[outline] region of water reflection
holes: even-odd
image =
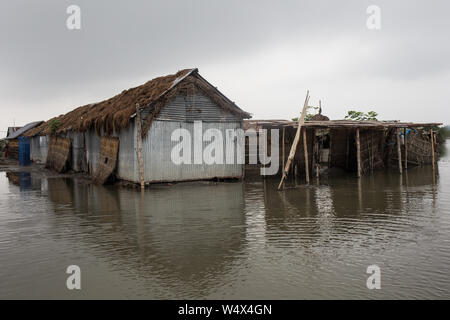
[[[387,171],[358,179],[338,172],[311,185],[299,185],[281,192],[276,191],[278,181],[269,179],[232,183],[181,184],[172,186],[156,186],[144,192],[113,186],[96,186],[81,178],[41,178],[29,173],[8,173],[0,179],[0,262],[3,266],[0,277],[5,283],[0,291],[0,297],[74,297],[64,287],[66,265],[77,262],[90,280],[78,296],[86,298],[110,297],[155,298],[291,298],[450,297],[450,252],[449,185],[442,178],[450,175],[450,167],[443,161],[439,177],[434,177],[429,167],[410,168],[403,175]],[[365,268],[375,262],[383,268],[383,293],[368,292],[365,286]],[[39,290],[30,290],[32,284],[18,279],[34,278],[33,284]]]

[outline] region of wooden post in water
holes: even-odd
[[[285,163],[286,159],[285,158],[285,129],[287,128],[283,127],[282,132],[282,162],[281,169],[283,170]]]
[[[143,165],[142,144],[142,130],[141,115],[139,107],[139,103],[137,103],[136,106],[136,112],[137,130],[138,150],[139,171],[140,177],[140,181],[141,189],[145,188],[144,180]]]
[[[397,147],[398,159],[399,171],[401,175],[402,173],[402,163],[401,148],[400,131],[397,127],[396,133],[397,137]]]
[[[289,155],[288,160],[284,169],[282,173],[282,177],[280,183],[277,190],[281,190],[282,187],[286,178],[293,159],[294,159],[296,150],[300,137],[301,129],[303,124],[304,124],[306,113],[307,108],[309,100],[309,91],[308,89],[307,93],[302,111],[298,121],[298,126],[297,130]]]
[[[356,137],[357,155],[357,176],[360,177],[361,177],[362,173],[361,166],[361,156],[360,139],[360,127],[356,128]]]
[[[432,157],[432,161],[433,175],[435,171],[435,151],[434,138],[434,134],[432,129],[430,130],[431,138],[431,145]]]
[[[305,167],[306,181],[309,185],[310,182],[309,171],[309,163],[308,152],[307,137],[306,126],[303,130],[303,139],[304,151],[305,163]]]
[[[315,177],[316,175],[317,180],[319,180],[320,174],[320,161],[319,146],[317,136],[317,131],[318,130],[314,129],[314,136],[313,143],[314,141],[313,153],[314,157],[313,164],[315,172]]]
[[[348,171],[349,165],[349,145],[350,133],[347,129],[346,134],[347,134],[346,149],[346,168]]]
[[[408,164],[408,156],[407,139],[407,128],[404,128],[404,157],[405,155],[404,164],[405,170],[407,170]]]

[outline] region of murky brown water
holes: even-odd
[[[360,180],[344,175],[323,179],[319,185],[303,186],[281,192],[275,192],[277,181],[213,184],[185,184],[155,187],[142,194],[138,191],[115,187],[94,186],[77,179],[41,179],[24,174],[6,176],[6,172],[0,172],[0,298],[230,298],[234,299],[397,298],[450,298],[450,157],[444,154],[439,164],[439,176],[434,182],[431,168],[413,168],[401,177],[397,172],[380,172]],[[82,288],[79,292],[66,290],[66,267],[72,264],[80,265],[82,275]],[[368,290],[366,286],[366,267],[373,264],[380,266],[382,274],[381,290]]]

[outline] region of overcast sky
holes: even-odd
[[[343,118],[348,110],[377,111],[383,120],[434,121],[450,123],[450,1],[436,1],[317,1],[255,1],[232,0],[124,1],[72,0],[37,1],[1,0],[0,6],[0,132],[13,124],[22,125],[35,120],[44,120],[69,111],[78,106],[109,98],[127,88],[139,85],[157,76],[173,73],[184,68],[197,67],[202,75],[244,110],[252,113],[255,119],[288,119],[299,115],[307,88],[311,93],[311,104],[316,105],[322,99],[323,113],[334,119]],[[81,30],[70,30],[66,27],[67,7],[73,3],[81,8]],[[377,5],[381,10],[381,30],[369,30],[365,24],[369,16],[366,12],[368,5]]]

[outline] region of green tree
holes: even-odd
[[[310,113],[309,110],[318,110],[319,108],[320,107],[309,106],[306,108],[306,112],[305,121],[307,121],[311,120],[311,118],[316,114],[314,113]],[[298,121],[298,117],[294,118],[292,118],[292,121]]]
[[[56,133],[61,124],[59,120],[60,119],[52,119],[50,122],[51,135],[56,135]]]
[[[350,110],[352,111],[348,111],[347,116],[346,114],[345,119],[349,120],[360,121],[377,121],[377,119],[378,113],[374,112],[375,111],[370,111],[367,113],[356,111]]]

